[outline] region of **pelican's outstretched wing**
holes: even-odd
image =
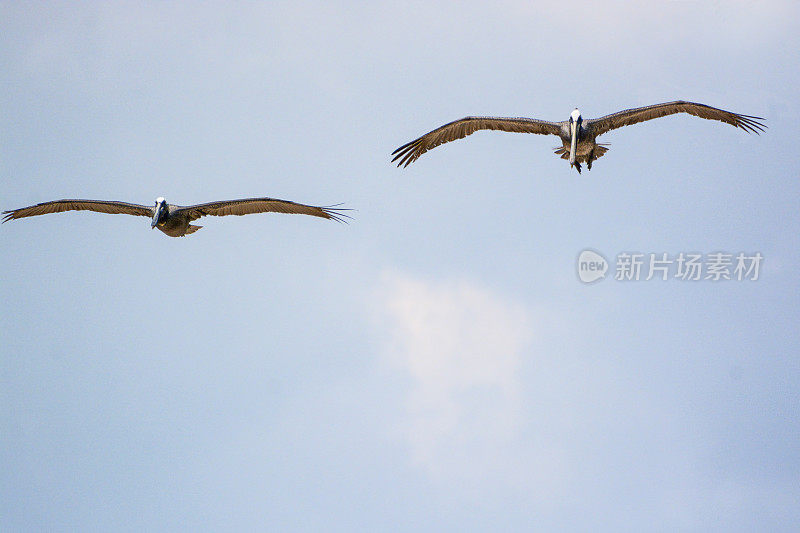
[[[750,116],[738,114],[712,107],[704,104],[682,101],[672,102],[625,110],[596,119],[587,120],[586,125],[591,128],[592,133],[597,136],[614,129],[665,116],[677,113],[687,113],[701,118],[721,121],[742,129],[748,132],[759,133],[766,128],[761,117]]]
[[[393,162],[399,159],[397,167],[407,166],[427,151],[440,145],[451,141],[463,138],[479,130],[498,130],[508,132],[560,135],[561,129],[561,123],[544,121],[527,118],[472,117],[465,117],[442,126],[400,147],[393,152]]]
[[[115,201],[106,201],[75,199],[68,199],[41,203],[31,206],[3,212],[3,223],[9,220],[46,214],[75,210],[86,210],[110,214],[124,214],[150,217],[154,216],[154,208],[141,205]]]
[[[176,206],[175,214],[187,214],[190,220],[195,220],[203,216],[244,215],[248,214],[272,212],[294,214],[305,214],[335,220],[339,222],[344,222],[348,215],[343,212],[349,210],[333,206],[319,207],[306,205],[272,198],[250,198],[225,201],[219,201],[183,207]]]

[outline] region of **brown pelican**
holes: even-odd
[[[465,137],[479,130],[496,130],[521,133],[550,134],[560,137],[563,145],[554,151],[581,172],[580,164],[585,162],[590,170],[592,162],[606,153],[607,145],[596,143],[596,138],[610,130],[677,113],[686,113],[702,118],[721,121],[749,132],[759,133],[764,130],[763,118],[738,114],[697,103],[682,101],[676,101],[626,110],[595,119],[584,120],[576,107],[568,121],[552,122],[528,118],[468,117],[448,123],[394,150],[392,162],[399,160],[398,166],[407,166],[427,151],[442,144]]]
[[[349,216],[342,212],[346,209],[333,206],[327,207],[315,207],[272,198],[254,198],[225,201],[219,201],[189,206],[180,206],[168,204],[162,196],[156,199],[154,207],[115,201],[105,201],[74,199],[52,201],[4,212],[3,223],[9,220],[52,213],[75,210],[86,210],[111,214],[125,214],[152,217],[151,228],[157,228],[165,234],[172,237],[181,237],[195,232],[203,227],[189,223],[203,216],[241,215],[268,212],[311,215],[341,222]]]

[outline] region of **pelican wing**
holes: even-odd
[[[397,166],[407,166],[416,160],[427,151],[447,142],[463,138],[479,130],[498,130],[508,132],[560,135],[561,125],[558,123],[526,118],[469,117],[465,117],[442,126],[398,148],[392,153],[393,157],[392,162],[399,160]]]
[[[234,200],[213,202],[177,208],[176,214],[187,214],[191,222],[203,216],[209,216],[244,215],[248,214],[272,212],[292,214],[305,214],[343,222],[349,216],[342,212],[348,210],[334,206],[319,207],[306,205],[288,201],[270,198],[251,198]]]
[[[9,220],[46,214],[77,210],[87,210],[101,213],[114,214],[123,214],[152,217],[154,213],[153,208],[142,205],[113,201],[106,201],[75,199],[68,199],[41,203],[23,208],[3,212],[3,223]]]
[[[701,118],[721,121],[746,131],[758,134],[766,128],[761,117],[750,116],[738,114],[716,108],[704,104],[682,101],[670,102],[626,110],[611,114],[597,119],[587,120],[587,124],[595,135],[598,136],[608,131],[622,127],[657,118],[678,113],[687,113]]]

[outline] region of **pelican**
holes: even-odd
[[[721,121],[746,131],[758,134],[765,129],[764,118],[734,113],[703,104],[683,101],[665,103],[625,110],[596,119],[583,119],[579,110],[575,108],[567,121],[552,122],[528,118],[468,117],[448,123],[396,149],[392,154],[398,166],[406,167],[427,151],[442,144],[465,137],[479,130],[496,130],[521,133],[550,134],[560,137],[563,146],[554,150],[556,154],[569,161],[570,166],[581,172],[581,163],[585,163],[591,171],[593,161],[602,156],[608,151],[607,144],[596,143],[596,138],[610,130],[677,113],[686,113],[702,118]]]
[[[181,237],[195,232],[203,226],[189,224],[203,216],[243,215],[256,213],[273,212],[310,215],[342,222],[349,216],[342,212],[348,210],[334,206],[317,207],[271,198],[252,198],[213,202],[188,206],[169,205],[162,196],[155,200],[155,207],[116,201],[110,201],[71,199],[46,202],[18,209],[3,212],[3,223],[10,220],[52,213],[76,210],[86,210],[110,214],[124,214],[148,217],[152,219],[150,228],[157,228],[169,237]]]

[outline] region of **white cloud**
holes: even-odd
[[[383,347],[389,363],[404,374],[407,384],[402,390],[403,413],[391,423],[407,449],[411,463],[443,488],[452,501],[502,507],[507,498],[517,498],[541,512],[551,512],[582,499],[608,503],[611,494],[598,489],[597,479],[614,479],[618,489],[643,478],[661,480],[648,495],[638,494],[642,499],[662,497],[676,471],[685,471],[696,444],[679,431],[686,420],[674,412],[675,407],[640,385],[638,373],[621,365],[613,354],[613,340],[605,338],[591,318],[561,309],[557,303],[528,304],[470,280],[428,280],[396,272],[383,275],[378,301],[385,323]],[[669,439],[670,447],[658,447]]]
[[[483,287],[467,281],[432,283],[400,274],[386,274],[384,278],[382,299],[390,330],[389,353],[393,363],[407,373],[410,383],[406,404],[407,412],[400,431],[408,443],[413,462],[436,474],[452,473],[450,467],[462,468],[467,461],[479,471],[489,468],[499,458],[501,449],[515,439],[521,424],[521,364],[523,353],[535,334],[533,317],[525,307]]]

